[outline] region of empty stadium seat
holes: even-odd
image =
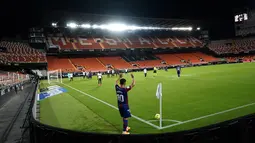
[[[30,47],[28,43],[14,42],[5,41],[1,41],[0,43],[0,47],[4,47],[7,48],[7,52],[0,52],[2,59],[8,62],[27,63],[33,63],[46,62],[46,58],[45,53],[39,51]]]
[[[47,56],[48,66],[48,70],[57,70],[61,69],[64,72],[74,72],[76,70],[74,66],[73,66],[69,60],[70,59],[64,58],[60,58],[53,56]]]
[[[105,71],[108,69],[96,58],[72,58],[70,59],[72,63],[77,65],[82,66],[84,67],[86,71],[96,72],[101,71]]]
[[[98,59],[103,63],[105,64],[103,65],[107,65],[108,64],[113,66],[113,68],[120,69],[129,69],[133,68],[131,64],[127,62],[123,59],[120,57],[99,57]]]

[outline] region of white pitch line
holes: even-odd
[[[183,122],[181,121],[168,119],[162,119],[162,121],[174,122],[181,123]],[[148,122],[155,122],[160,120],[148,120]]]
[[[192,119],[188,120],[178,123],[177,123],[170,125],[162,127],[161,129],[169,128],[175,126],[191,122],[206,118],[217,115],[221,114],[235,110],[243,108],[250,106],[255,105],[255,102],[252,103],[240,106],[226,110],[219,112],[207,115]]]
[[[77,91],[85,95],[98,101],[104,104],[117,110],[118,110],[118,108],[108,103],[93,96],[77,89],[70,86],[66,84],[62,83],[60,84],[62,84],[69,87],[69,88],[73,88],[72,89]],[[138,120],[151,126],[157,129],[160,129],[160,127],[153,124],[139,117],[132,114],[132,117]]]

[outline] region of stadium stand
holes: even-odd
[[[143,36],[143,37],[135,35],[131,37],[109,37],[111,36],[105,37],[93,37],[89,36],[67,37],[63,36],[63,34],[59,34],[59,35],[54,37],[51,33],[47,38],[48,43],[51,47],[51,45],[56,45],[61,49],[111,49],[132,48],[162,48],[171,47],[169,48],[178,47],[201,47],[203,46],[202,41],[198,40],[198,39],[193,37],[185,38],[179,38],[175,37],[169,38],[170,37],[165,38],[161,38],[153,37],[155,38],[147,37]]]
[[[220,60],[212,56],[204,54],[205,53],[197,52],[196,52],[194,53],[193,54],[201,59],[202,59],[207,62],[214,62]]]
[[[235,62],[239,60],[242,60],[244,62],[250,62],[255,61],[255,55],[248,55],[246,56],[241,56],[229,57],[225,57],[225,59],[229,62]]]
[[[72,64],[69,59],[65,58],[60,58],[53,56],[47,56],[48,66],[48,70],[56,70],[60,69],[64,72],[74,72],[76,70],[74,66]]]
[[[204,63],[200,60],[200,59],[191,53],[179,53],[181,54],[176,54],[174,55],[178,57],[183,60],[184,60],[189,63],[196,64]]]
[[[98,59],[105,65],[110,65],[114,68],[119,69],[131,69],[133,68],[131,64],[127,62],[123,59],[120,57],[99,57]]]
[[[96,72],[101,71],[105,71],[107,70],[106,66],[105,66],[100,62],[102,61],[97,60],[99,59],[94,57],[92,58],[72,58],[70,59],[73,64],[77,66],[81,66],[87,71]]]
[[[213,41],[208,45],[209,49],[213,51],[217,54],[219,55],[224,54],[232,54],[247,53],[255,50],[255,38],[244,38],[246,39],[229,40],[225,40]]]
[[[173,54],[157,54],[157,57],[161,58],[163,60],[168,64],[173,65],[184,65],[187,63],[182,62],[181,59]]]
[[[137,65],[141,68],[147,68],[160,67],[167,66],[161,63],[163,61],[159,60],[146,60],[144,61],[140,61],[132,62],[132,64],[136,64]]]
[[[5,52],[0,52],[0,55],[2,60],[7,62],[20,63],[37,63],[46,62],[46,57],[44,53],[32,48],[26,43],[17,42],[1,41],[0,43],[0,47],[4,47],[8,50]]]
[[[17,72],[12,72],[0,71],[0,87],[12,85],[23,81],[28,79],[28,76],[24,74]]]

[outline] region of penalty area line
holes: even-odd
[[[184,121],[177,123],[171,125],[165,126],[159,129],[164,129],[179,125],[195,121],[210,117],[221,114],[225,113],[239,109],[254,105],[255,105],[255,102],[252,103],[240,106],[226,110],[219,112],[218,112],[211,114],[207,115],[192,119]]]
[[[93,96],[82,91],[72,87],[73,86],[66,85],[68,84],[60,83],[72,89],[85,95],[104,104],[108,106],[113,108],[114,109],[118,110],[118,108],[108,103]],[[139,117],[132,114],[132,117],[140,121],[153,127],[157,129],[162,129],[160,127],[153,124]]]

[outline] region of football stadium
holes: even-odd
[[[203,21],[197,20],[152,18],[62,12],[55,12],[45,16],[40,26],[29,28],[29,40],[5,39],[0,40],[0,83],[1,87],[0,106],[0,122],[4,123],[0,132],[1,142],[11,141],[15,130],[20,132],[21,136],[18,140],[25,143],[27,137],[30,142],[40,143],[57,142],[177,142],[183,143],[199,142],[240,142],[249,143],[254,142],[255,124],[255,82],[255,38],[253,37],[255,24],[252,16],[255,12],[251,10],[247,13],[238,14],[234,16],[236,37],[231,39],[210,40],[207,26]],[[18,105],[14,107],[10,105]]]

